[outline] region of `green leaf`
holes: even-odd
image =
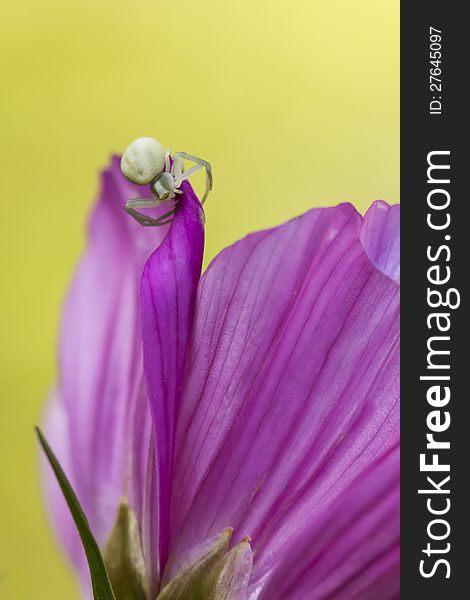
[[[37,436],[58,481],[80,536],[86,555],[90,571],[94,598],[96,600],[116,600],[100,549],[92,533],[87,519],[73,490],[65,474],[42,432],[37,426],[36,429]]]

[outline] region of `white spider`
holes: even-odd
[[[149,185],[154,198],[139,198],[128,200],[125,205],[125,210],[143,226],[153,226],[164,225],[171,222],[171,218],[177,209],[176,207],[157,218],[153,218],[137,210],[141,208],[153,208],[164,202],[174,200],[178,194],[184,193],[180,190],[181,183],[203,167],[206,172],[206,189],[201,204],[205,202],[213,183],[211,167],[210,163],[202,159],[184,152],[175,152],[170,163],[170,150],[165,152],[161,144],[155,139],[148,137],[142,137],[131,143],[123,153],[121,161],[121,171],[128,180],[139,185]],[[195,162],[194,166],[184,171],[184,160]]]

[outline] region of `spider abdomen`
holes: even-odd
[[[140,137],[129,145],[123,154],[121,161],[121,169],[125,177],[132,182],[141,185],[149,184],[158,174],[162,172],[165,166],[165,151],[158,141],[149,137]]]

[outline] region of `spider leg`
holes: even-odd
[[[174,192],[182,193],[179,189],[181,185],[184,180],[188,179],[196,172],[202,168],[202,165],[198,164],[195,165],[186,170],[184,168],[184,160],[179,156],[175,155],[173,162],[172,169],[171,173],[172,173],[174,179],[174,183],[175,187]]]
[[[177,154],[173,158],[173,162],[171,170],[171,173],[173,176],[175,184],[175,188],[178,189],[185,178],[183,174],[184,170],[184,162],[182,158]]]
[[[128,200],[125,204],[126,212],[128,209],[147,208],[154,208],[164,202],[156,197],[153,198],[137,198]]]
[[[167,149],[165,153],[165,170],[166,172],[170,172],[171,169],[170,164],[170,156],[171,152],[170,149]]]
[[[139,208],[154,208],[165,202],[156,198],[152,199],[146,198],[137,198],[129,200],[125,203],[125,211],[129,214],[142,226],[161,226],[170,223],[172,215],[176,212],[177,208],[176,207],[160,216],[155,218],[153,218],[137,210]]]
[[[185,152],[176,152],[174,155],[174,166],[176,162],[182,164],[182,160],[188,160],[197,164],[186,171],[182,171],[181,176],[181,181],[188,178],[195,172],[201,168],[205,168],[206,174],[206,189],[201,202],[202,205],[206,201],[207,197],[213,186],[213,182],[212,169],[210,163],[203,159]]]

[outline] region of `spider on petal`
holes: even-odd
[[[123,174],[130,182],[142,185],[148,185],[154,198],[137,198],[128,200],[125,205],[126,211],[143,226],[158,226],[165,225],[171,222],[171,218],[177,209],[177,206],[157,218],[153,218],[136,209],[155,208],[164,202],[173,200],[179,195],[183,193],[180,189],[182,183],[203,167],[206,172],[206,188],[200,204],[204,203],[213,185],[212,169],[210,163],[205,160],[185,152],[180,151],[171,156],[169,149],[165,151],[160,143],[156,139],[149,137],[141,137],[132,142],[123,153],[121,161],[121,170]],[[185,170],[184,165],[185,159],[196,164]]]

